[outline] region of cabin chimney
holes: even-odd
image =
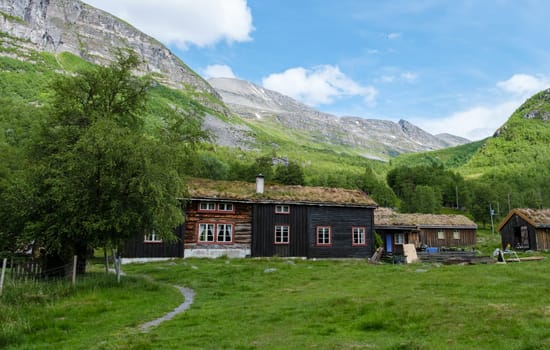
[[[259,194],[263,194],[264,192],[264,177],[262,174],[258,174],[256,177],[256,193]]]

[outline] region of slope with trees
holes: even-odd
[[[9,166],[3,177],[2,195],[9,196],[18,191],[16,186],[22,186],[26,191],[20,193],[21,198],[12,219],[13,226],[3,229],[2,234],[10,237],[17,234],[16,230],[24,231],[24,240],[43,248],[48,256],[64,261],[68,256],[79,255],[84,259],[89,249],[107,245],[115,247],[125,239],[154,230],[158,236],[166,240],[173,238],[173,228],[183,221],[180,200],[183,196],[185,167],[196,144],[207,136],[201,129],[201,114],[192,108],[186,110],[167,108],[159,115],[155,126],[147,122],[145,110],[149,107],[148,98],[151,85],[150,79],[134,77],[131,72],[139,62],[133,53],[120,51],[116,64],[106,67],[96,67],[80,71],[75,75],[63,75],[53,80],[51,102],[38,109],[44,116],[36,125],[36,131],[30,134],[25,148],[19,148],[17,158],[28,166],[25,171],[19,166]],[[2,146],[8,154],[16,152],[6,141]]]

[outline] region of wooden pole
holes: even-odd
[[[104,253],[105,269],[105,273],[108,273],[109,271],[109,261],[107,249],[107,244],[105,244],[104,249]]]
[[[77,263],[78,259],[76,255],[75,255],[73,259],[73,264],[72,279],[72,283],[74,287],[76,284],[76,279],[77,267]]]
[[[2,269],[0,277],[0,297],[2,294],[4,281],[6,266],[7,268],[7,258],[4,258],[3,261],[2,265]]]

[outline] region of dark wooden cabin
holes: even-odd
[[[546,250],[550,249],[550,209],[541,209],[541,210],[522,208],[517,208],[512,210],[501,222],[497,229],[501,233],[502,247],[505,248],[509,245],[514,249],[519,250]]]
[[[161,239],[153,232],[149,233],[150,234],[139,235],[132,239],[125,242],[122,252],[122,258],[134,261],[142,259],[145,260],[150,260],[183,257],[183,236],[184,230],[183,225],[175,229],[176,241],[170,242],[166,242]]]
[[[380,234],[384,244],[384,249],[388,252],[392,252],[400,245],[410,243],[414,244],[418,248],[428,247],[451,248],[462,248],[475,246],[476,242],[477,226],[474,222],[462,215],[414,214],[416,213],[402,214],[387,208],[380,208],[375,211],[375,230]]]
[[[193,180],[190,184],[190,204],[186,213],[185,236],[185,256],[241,256],[268,257],[272,256],[291,257],[368,257],[374,252],[373,224],[373,213],[376,203],[362,192],[353,190],[313,187],[256,184],[252,183],[200,180]],[[215,223],[233,224],[234,240],[230,242],[204,242],[201,238],[201,230],[200,223]],[[234,212],[215,210],[217,203],[228,203],[233,206]],[[211,203],[212,212],[208,213],[197,209],[201,204],[206,209],[206,203]]]
[[[264,186],[263,181],[252,183],[191,179],[188,184],[189,196],[186,200],[185,213],[185,223],[175,231],[180,242],[172,243],[164,243],[153,236],[139,237],[127,243],[124,257],[129,258],[208,257],[269,257],[273,256],[321,258],[368,257],[374,253],[373,226],[375,202],[361,191],[343,189],[297,186],[269,185]]]

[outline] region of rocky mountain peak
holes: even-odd
[[[280,123],[280,127],[290,130],[299,130],[310,137],[312,141],[331,143],[337,145],[345,145],[362,149],[365,156],[371,158],[382,159],[402,153],[433,150],[456,145],[457,139],[451,145],[447,140],[439,138],[428,133],[406,120],[401,120],[397,123],[386,120],[368,119],[356,117],[339,117],[326,113],[321,112],[289,97],[246,81],[229,78],[217,78],[207,81],[215,88],[232,111],[244,118],[260,120],[264,117],[270,117],[270,123]]]
[[[69,52],[95,64],[104,64],[112,62],[114,58],[115,48],[132,48],[144,61],[139,73],[144,74],[153,74],[157,80],[166,85],[178,89],[190,86],[198,91],[207,93],[219,97],[213,88],[190,69],[166,47],[156,40],[150,37],[123,21],[105,12],[77,0],[0,0],[0,30],[12,37],[20,39],[32,49],[54,53]],[[21,46],[21,41],[16,45],[3,38],[3,46]]]

